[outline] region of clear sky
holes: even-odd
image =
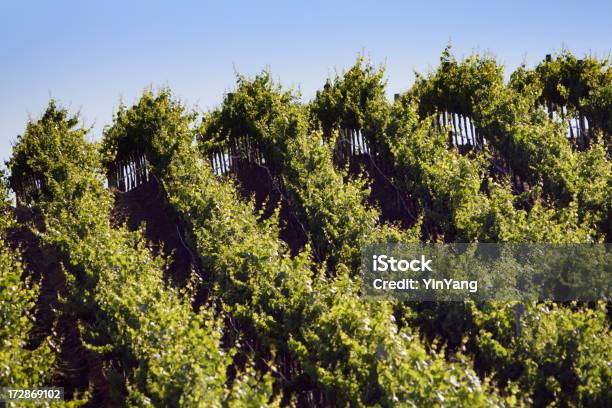
[[[176,95],[191,106],[208,109],[220,103],[223,93],[232,89],[236,72],[252,75],[266,67],[286,86],[299,87],[305,99],[311,98],[329,75],[351,66],[359,54],[367,55],[374,63],[387,65],[388,95],[407,89],[414,80],[414,70],[424,72],[436,66],[441,52],[450,40],[457,56],[466,56],[474,50],[491,51],[511,70],[525,60],[530,66],[566,45],[573,53],[607,56],[612,48],[612,0],[532,1],[358,1],[311,0],[293,1],[135,1],[131,0],[61,1],[0,0],[0,160],[9,158],[11,142],[23,131],[28,117],[39,117],[51,96],[72,110],[79,110],[86,125],[94,125],[93,137],[99,137],[104,126],[109,124],[120,100],[131,104],[146,87],[170,86]]]

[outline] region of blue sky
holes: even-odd
[[[206,1],[97,1],[24,1],[0,2],[0,160],[9,158],[11,142],[23,132],[28,116],[39,117],[51,96],[73,111],[79,110],[85,123],[94,126],[92,137],[99,137],[104,126],[110,123],[120,100],[131,104],[146,87],[169,86],[186,103],[204,110],[214,107],[233,86],[236,72],[252,75],[267,67],[286,86],[299,87],[305,99],[312,97],[328,76],[349,67],[360,53],[369,56],[374,63],[387,65],[388,95],[407,89],[414,80],[414,70],[424,72],[436,66],[441,52],[450,40],[457,56],[465,56],[476,50],[492,52],[511,70],[525,60],[530,66],[565,45],[574,53],[607,56],[612,48],[612,1],[606,1],[412,1],[252,1],[248,2]]]

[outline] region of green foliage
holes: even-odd
[[[77,116],[68,117],[68,111],[57,107],[55,100],[51,100],[45,112],[40,120],[27,122],[25,135],[19,137],[13,149],[13,155],[7,164],[11,171],[8,181],[13,191],[27,201],[34,199],[41,193],[48,193],[49,187],[46,183],[51,180],[56,183],[64,183],[69,176],[70,169],[79,168],[90,165],[97,160],[97,150],[84,142],[84,137],[88,130],[76,127],[79,121]],[[65,162],[58,161],[59,158],[65,159]],[[52,175],[48,181],[46,175]]]
[[[32,350],[28,343],[30,333],[35,323],[34,314],[35,303],[39,293],[39,287],[30,280],[24,273],[24,267],[19,252],[11,250],[6,241],[5,231],[16,222],[11,216],[7,201],[7,190],[3,179],[0,186],[0,238],[0,386],[27,387],[39,387],[48,384],[53,376],[55,359],[53,352],[54,346],[52,339],[45,339],[36,349]]]
[[[434,400],[437,394],[429,394],[423,390],[413,390],[414,382],[397,378],[395,374],[406,353],[418,353],[414,348],[423,346],[406,338],[393,346],[397,349],[390,352],[387,361],[380,361],[375,354],[379,343],[388,341],[397,330],[393,324],[383,324],[391,315],[380,313],[375,305],[368,305],[358,298],[358,284],[340,276],[327,281],[320,272],[312,276],[312,266],[303,255],[292,260],[282,253],[280,242],[270,236],[271,223],[263,229],[255,220],[250,208],[240,204],[228,186],[219,185],[207,166],[200,166],[195,172],[182,162],[169,173],[181,178],[181,182],[171,181],[166,186],[172,204],[183,214],[187,214],[196,237],[197,247],[204,264],[220,282],[212,283],[235,316],[247,322],[261,341],[280,351],[288,351],[303,365],[307,383],[314,381],[325,391],[326,398],[338,405],[378,402],[383,405],[392,405],[395,393],[400,401]],[[467,377],[458,377],[457,381],[472,389],[471,397],[477,400],[486,401],[483,391]],[[443,397],[452,398],[453,385],[447,388],[443,385],[448,378],[434,376],[431,386],[439,389]],[[359,328],[360,322],[369,321],[380,326],[376,334],[362,335],[368,328]],[[359,353],[344,352],[345,344],[326,341],[331,337],[358,347]],[[447,368],[435,364],[431,369],[426,362],[421,369],[445,372]],[[380,383],[384,380],[397,379],[393,385]],[[321,346],[329,347],[329,352],[322,352]],[[330,308],[331,304],[337,304],[338,309]],[[355,327],[346,332],[346,327]],[[370,335],[371,341],[364,343]]]
[[[1,386],[22,387],[39,387],[49,384],[54,371],[54,356],[52,352],[53,344],[50,339],[45,340],[41,345],[34,350],[28,349],[28,336],[34,324],[33,310],[38,293],[38,286],[34,285],[28,280],[22,280],[23,270],[24,269],[19,256],[8,248],[4,240],[0,240],[0,345],[0,382]]]
[[[365,179],[347,180],[347,172],[335,168],[330,148],[334,143],[333,138],[325,138],[315,132],[308,132],[303,108],[299,105],[296,97],[271,81],[269,72],[265,72],[251,80],[240,76],[237,88],[230,98],[226,98],[222,106],[208,115],[201,127],[204,151],[214,141],[229,140],[233,137],[248,135],[254,139],[265,153],[266,164],[278,178],[285,191],[290,207],[307,231],[316,258],[320,261],[326,260],[331,269],[341,261],[356,270],[359,263],[360,249],[368,237],[391,232],[377,227],[378,211],[364,204],[369,192],[365,188]],[[317,115],[329,109],[335,112],[329,103],[337,104],[336,98],[346,105],[339,117],[322,126],[356,126],[362,122],[372,123],[373,117],[385,117],[374,110],[384,110],[384,86],[381,82],[383,71],[377,71],[369,64],[362,71],[360,59],[343,79],[336,78],[334,86],[325,91],[336,96],[319,94],[319,99],[313,103],[312,111]],[[369,93],[361,92],[364,87],[370,89]],[[367,109],[365,114],[359,114],[363,109]],[[324,120],[333,120],[329,115]]]
[[[289,157],[288,170],[284,174],[285,186],[294,210],[298,212],[307,228],[314,252],[321,259],[326,257],[331,267],[341,262],[351,266],[352,270],[357,270],[360,260],[360,249],[366,242],[368,236],[373,236],[381,230],[377,227],[378,211],[363,204],[369,192],[364,186],[366,182],[362,179],[343,181],[347,178],[345,172],[335,169],[330,149],[324,144],[320,135],[316,134],[309,135],[301,134],[289,143],[287,156]]]
[[[440,403],[444,399],[458,403],[465,401],[483,405],[501,400],[468,369],[444,361],[443,357],[428,353],[416,338],[401,334],[392,322],[389,306],[364,303],[358,296],[359,281],[347,278],[348,269],[340,264],[337,277],[327,277],[304,253],[292,258],[278,238],[277,221],[273,218],[262,223],[258,222],[251,206],[239,200],[233,184],[219,180],[193,147],[185,144],[166,170],[160,171],[169,202],[181,216],[209,279],[206,283],[211,297],[220,299],[240,328],[243,341],[263,345],[277,355],[289,357],[289,362],[278,363],[274,371],[293,374],[279,376],[279,385],[289,394],[314,388],[323,392],[325,400],[334,405],[357,405],[377,403],[384,406],[396,405],[397,401],[413,405],[422,402]],[[329,160],[329,152],[312,150],[313,157],[306,156],[305,163],[312,159],[318,168],[320,160]],[[142,126],[146,127],[147,115],[142,115]],[[160,137],[173,137],[160,133]],[[341,179],[332,182],[338,184]]]
[[[385,91],[384,68],[378,69],[361,57],[356,61],[355,65],[341,76],[337,75],[326,83],[323,90],[318,91],[310,106],[311,113],[320,125],[326,137],[330,137],[333,131],[341,129],[361,129],[368,140],[374,141],[376,135],[383,131],[390,106],[386,98]]]
[[[593,309],[576,308],[575,304],[568,307],[547,303],[529,306],[522,320],[522,335],[518,337],[511,335],[514,327],[514,309],[512,305],[490,305],[481,310],[473,307],[474,319],[477,329],[474,341],[482,358],[482,364],[495,372],[494,377],[504,381],[515,381],[533,400],[534,405],[547,406],[552,403],[562,406],[606,407],[612,396],[610,386],[612,371],[610,364],[612,340],[606,315],[606,305],[602,302]]]
[[[476,107],[480,101],[492,102],[499,92],[504,88],[503,75],[503,68],[499,66],[492,55],[482,55],[476,54],[469,57],[459,63],[451,53],[451,48],[449,45],[444,51],[440,59],[440,67],[426,78],[417,74],[417,79],[414,85],[404,97],[418,102],[420,117],[426,117],[434,113],[444,111],[462,114],[474,118],[478,123],[480,119],[480,113]]]
[[[100,145],[87,142],[77,119],[51,101],[42,119],[29,123],[9,162],[10,184],[19,201],[42,215],[44,226],[30,225],[48,250],[56,251],[66,271],[68,293],[57,312],[77,317],[81,339],[104,363],[104,375],[111,382],[112,403],[142,406],[264,406],[278,403],[341,406],[493,406],[516,405],[604,406],[610,399],[610,355],[612,345],[605,305],[529,304],[520,320],[512,304],[409,304],[367,301],[361,297],[360,259],[362,246],[376,242],[452,241],[581,243],[603,241],[610,228],[612,169],[605,140],[577,150],[567,141],[564,121],[550,118],[540,105],[549,101],[584,113],[602,134],[609,130],[610,72],[608,62],[586,58],[581,64],[568,52],[533,69],[519,68],[506,84],[503,69],[491,55],[474,55],[459,61],[446,49],[439,68],[426,77],[420,75],[412,89],[392,105],[385,98],[384,71],[360,59],[344,74],[333,77],[308,105],[273,81],[267,70],[251,79],[239,75],[236,90],[196,125],[196,116],[166,90],[145,92],[133,107],[120,106]],[[104,169],[135,154],[144,153],[165,204],[179,217],[186,244],[198,260],[189,288],[180,291],[162,278],[170,260],[154,254],[142,232],[111,224],[112,194],[104,188]],[[0,380],[47,382],[54,357],[47,342],[33,352],[25,347],[37,288],[24,278],[19,256],[0,240],[0,339],[5,345],[0,352]],[[241,200],[235,179],[215,176],[206,159],[209,154],[247,137],[258,148],[283,201],[309,237],[306,247],[293,256],[279,237],[279,210],[266,220],[253,210],[253,202]],[[366,177],[334,164],[335,134],[344,129],[359,129],[392,183],[415,200],[421,216],[413,229],[380,224],[378,209],[367,204],[370,189]],[[469,116],[488,143],[483,150],[464,153],[447,147],[448,135],[431,124],[442,110]],[[505,176],[491,172],[494,165],[506,167],[528,187],[517,189]],[[3,185],[1,228],[8,228],[12,222]],[[194,292],[205,297],[202,308],[193,311]]]
[[[483,104],[491,104],[492,99],[468,101],[481,110],[468,111],[465,105],[445,106],[449,101],[439,102],[447,109],[477,116],[481,111],[491,116],[484,129],[506,126],[508,139],[496,146],[507,157],[519,168],[532,168],[546,187],[537,187],[527,194],[534,202],[527,210],[522,206],[525,197],[513,195],[508,183],[492,181],[486,173],[487,153],[463,156],[446,148],[446,138],[430,127],[428,118],[420,118],[416,113],[428,105],[425,98],[417,108],[408,98],[395,105],[387,136],[395,166],[394,175],[407,191],[414,191],[425,214],[424,229],[427,233],[432,226],[443,233],[446,240],[493,242],[591,242],[596,235],[593,226],[598,226],[603,231],[609,205],[609,183],[611,172],[603,147],[595,146],[584,152],[574,152],[568,147],[559,125],[549,121],[542,114],[534,114],[532,122],[522,123],[517,118],[529,118],[528,109],[523,117],[519,115],[521,104],[517,104],[505,111],[501,103],[498,111],[487,112]],[[540,320],[547,317],[534,312],[523,321],[525,333],[518,338],[514,336],[514,312],[511,305],[484,305],[484,311],[475,307],[470,311],[436,305],[429,307],[416,307],[411,319],[422,324],[429,334],[437,333],[450,341],[457,332],[473,337],[475,329],[479,337],[471,345],[477,367],[483,367],[499,381],[511,388],[517,386],[537,405],[545,405],[554,401],[581,405],[600,404],[607,399],[607,388],[600,385],[607,383],[609,376],[605,358],[600,357],[601,352],[610,353],[609,330],[600,314],[597,332],[605,334],[596,351],[585,346],[572,349],[558,348],[547,335],[558,335],[564,345],[572,335],[562,327],[557,331],[550,327],[540,331]],[[567,321],[579,322],[592,315],[590,311],[571,311],[561,307],[555,312]],[[488,81],[487,70],[474,69],[474,73],[485,76],[481,82],[505,95],[501,81]],[[569,366],[578,367],[572,376],[574,383],[561,380]],[[586,393],[576,396],[575,381],[594,385],[581,388]],[[438,90],[440,97],[452,95],[452,86]],[[536,131],[546,137],[536,142],[529,134]],[[592,371],[581,367],[587,360],[598,367]],[[500,112],[518,120],[503,122]],[[479,92],[476,88],[467,86],[466,95]],[[440,71],[447,72],[450,63],[444,61]],[[543,192],[555,201],[549,202],[540,198]],[[484,324],[481,316],[490,316],[490,323]],[[579,326],[581,335],[590,331],[584,326]],[[528,364],[529,369],[517,369],[522,362]],[[532,341],[543,343],[535,350]],[[433,81],[427,87],[443,86]],[[501,343],[487,341],[496,337]],[[520,102],[527,106],[527,97]],[[458,67],[450,71],[462,72]],[[402,314],[411,314],[403,308]],[[551,360],[557,365],[551,368]]]
[[[264,71],[252,79],[242,76],[237,77],[237,86],[233,93],[226,96],[221,107],[208,113],[203,119],[198,131],[202,151],[206,153],[216,146],[222,146],[235,139],[246,136],[250,137],[261,150],[267,164],[274,170],[288,159],[286,155],[286,142],[305,130],[307,123],[304,109],[298,102],[299,96],[290,91],[285,91],[271,79],[271,75],[268,71]]]
[[[455,150],[447,150],[445,134],[433,131],[429,126],[416,119],[415,105],[395,104],[393,115],[393,119],[389,132],[389,148],[394,167],[394,176],[404,190],[414,192],[419,199],[419,204],[424,210],[424,227],[433,239],[440,233],[447,235],[447,239],[454,240],[457,233],[456,213],[467,202],[481,198],[480,190],[483,177],[483,165],[485,156],[481,155],[470,157],[461,155]]]
[[[163,89],[159,92],[145,91],[134,109],[128,109],[125,105],[121,104],[114,118],[114,126],[106,127],[104,131],[105,136],[102,143],[101,150],[105,165],[107,166],[115,161],[119,161],[127,159],[129,155],[138,152],[146,155],[151,162],[158,163],[162,166],[168,164],[169,159],[174,153],[180,143],[191,142],[193,136],[188,127],[190,122],[197,116],[193,113],[185,111],[184,106],[177,101],[172,100],[171,90]],[[141,120],[140,112],[145,112],[150,115],[147,119],[147,127],[144,129],[138,126]],[[159,132],[169,135],[181,135],[183,139],[176,139],[169,137],[158,137]],[[187,117],[187,121],[181,119]]]
[[[603,131],[609,139],[612,132],[612,98],[610,98],[612,89],[612,69],[609,59],[599,59],[589,56],[579,60],[568,49],[563,49],[554,59],[546,60],[537,65],[534,69],[530,70],[523,66],[512,74],[510,85],[520,91],[530,86],[536,88],[540,99],[544,103],[551,103],[553,109],[560,113],[563,106],[567,108],[565,114],[576,115],[582,112],[588,119],[590,124],[597,130]]]
[[[591,239],[601,239],[607,232],[610,213],[610,201],[607,192],[611,183],[610,160],[605,156],[603,146],[594,144],[583,152],[572,150],[566,136],[564,123],[549,119],[542,109],[535,109],[541,90],[531,77],[535,75],[518,70],[511,85],[504,84],[502,67],[497,65],[493,57],[474,55],[462,61],[456,61],[447,48],[441,59],[441,66],[426,78],[420,77],[414,87],[406,94],[405,99],[416,103],[421,117],[443,110],[464,114],[470,116],[479,132],[484,136],[496,155],[500,156],[520,179],[525,181],[551,205],[576,212],[576,225],[583,225],[588,229],[594,229],[597,235]],[[605,188],[598,194],[591,195],[593,184]]]
[[[416,118],[416,107],[412,104],[403,105],[399,104],[395,108],[389,132],[389,144],[395,167],[394,176],[404,189],[415,193],[424,212],[424,228],[427,235],[435,239],[440,233],[446,241],[515,242],[583,242],[591,240],[592,230],[585,226],[571,209],[556,210],[545,206],[542,202],[536,201],[530,211],[518,208],[521,197],[513,196],[507,184],[494,182],[485,174],[487,154],[474,153],[462,156],[457,150],[447,148],[445,135],[436,131]]]
[[[130,232],[123,227],[115,229],[110,225],[111,193],[102,187],[98,155],[78,155],[95,151],[95,146],[88,145],[83,138],[62,137],[60,132],[69,128],[64,116],[54,116],[55,126],[47,126],[40,132],[25,134],[21,141],[28,144],[31,138],[42,140],[48,137],[58,142],[38,156],[28,157],[33,168],[43,169],[42,173],[49,193],[35,203],[45,220],[45,229],[38,232],[46,245],[60,250],[65,256],[65,266],[70,273],[67,277],[69,293],[64,309],[76,313],[80,320],[80,332],[90,350],[115,357],[115,363],[107,368],[110,378],[121,372],[125,377],[115,393],[129,392],[128,398],[139,405],[190,406],[221,406],[226,398],[225,370],[231,354],[220,348],[220,329],[211,315],[193,313],[189,300],[165,284],[162,278],[165,262],[152,254],[140,231]],[[27,129],[39,129],[39,124],[34,124]],[[271,392],[260,387],[256,392]],[[64,147],[63,140],[71,143]],[[80,148],[67,149],[72,145]]]
[[[333,404],[338,406],[379,404],[383,406],[443,406],[447,404],[454,406],[492,406],[512,404],[513,396],[504,401],[493,395],[488,395],[489,384],[480,380],[469,367],[469,362],[460,355],[456,355],[455,363],[447,363],[443,355],[426,349],[414,332],[397,328],[390,304],[386,303],[368,303],[356,296],[359,282],[354,282],[345,273],[329,284],[322,282],[314,287],[321,293],[314,299],[310,313],[320,314],[316,319],[317,323],[303,327],[303,340],[291,339],[292,346],[305,358],[305,370],[316,372],[323,383],[336,391]],[[313,365],[305,356],[308,351],[316,355],[324,364]],[[346,395],[354,395],[361,386],[360,399],[348,399]],[[355,367],[348,372],[347,366]]]

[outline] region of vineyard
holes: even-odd
[[[197,112],[186,106],[167,89],[145,92],[133,106],[121,105],[100,141],[93,142],[79,119],[52,100],[40,118],[30,120],[16,142],[2,181],[0,225],[0,386],[64,386],[66,406],[383,406],[573,406],[608,407],[612,398],[612,339],[609,297],[596,302],[435,302],[365,301],[362,296],[360,266],[363,246],[379,243],[484,242],[515,243],[606,243],[612,238],[612,68],[608,60],[589,57],[578,59],[567,51],[547,57],[533,69],[522,65],[508,76],[493,56],[476,54],[459,60],[446,48],[436,69],[418,76],[412,88],[387,100],[384,69],[360,58],[348,71],[328,79],[310,102],[278,84],[267,70],[252,78],[238,76],[235,88],[210,112]]]

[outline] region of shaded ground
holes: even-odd
[[[283,187],[279,185],[277,178],[273,177],[267,167],[255,163],[245,162],[238,167],[236,175],[238,181],[237,186],[239,192],[243,198],[248,199],[255,198],[255,211],[262,211],[262,220],[270,217],[280,203],[279,218],[281,228],[279,236],[289,247],[294,255],[307,244],[307,235],[305,229],[300,223],[297,217],[291,210],[289,204],[281,192]]]
[[[397,188],[394,184],[391,177],[392,171],[382,164],[377,162],[370,154],[351,156],[349,163],[349,175],[356,176],[365,173],[370,182],[370,194],[368,197],[368,203],[373,206],[377,207],[380,211],[381,222],[387,222],[398,223],[402,229],[410,228],[417,221],[418,209],[415,198]]]
[[[165,258],[170,259],[168,272],[172,280],[180,286],[188,279],[196,262],[185,242],[178,218],[173,210],[168,204],[164,193],[155,178],[151,178],[150,180],[127,192],[115,191],[115,206],[112,213],[113,221],[117,224],[125,223],[130,230],[135,230],[144,225],[146,237],[151,244],[155,254],[160,254]]]

